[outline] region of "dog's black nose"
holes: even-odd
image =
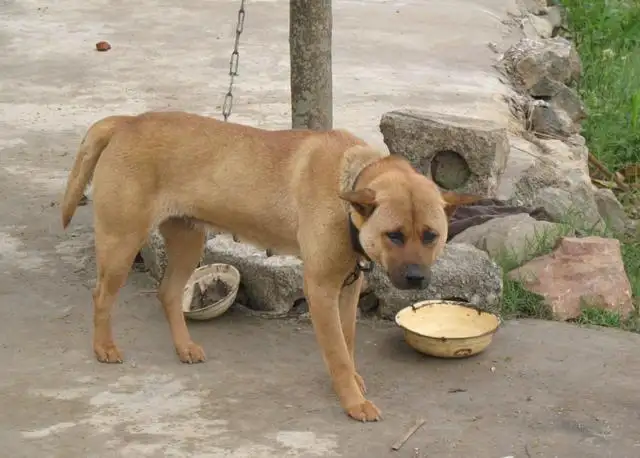
[[[408,285],[412,288],[420,288],[425,279],[425,277],[420,266],[412,264],[407,266],[405,277]]]

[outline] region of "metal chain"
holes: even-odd
[[[238,48],[240,35],[242,34],[244,27],[244,22],[246,14],[245,9],[245,0],[241,0],[241,5],[238,11],[234,47],[230,57],[229,68],[230,82],[229,87],[224,99],[222,110],[222,114],[225,121],[227,121],[228,117],[231,115],[233,103],[233,96],[232,92],[235,78],[238,74],[239,55]]]
[[[238,76],[239,54],[238,48],[239,46],[239,40],[244,28],[244,22],[246,14],[245,7],[245,0],[241,0],[241,4],[237,16],[237,21],[236,25],[234,46],[231,55],[229,63],[229,71],[230,81],[228,90],[225,95],[222,110],[224,121],[227,121],[232,112],[233,102],[233,88],[235,77]],[[235,242],[239,242],[239,238],[234,234],[232,234],[233,239]],[[271,252],[267,251],[267,256],[269,256]]]

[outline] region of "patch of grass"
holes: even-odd
[[[640,7],[636,0],[561,0],[562,4],[566,7],[570,31],[568,37],[575,43],[583,65],[583,72],[577,88],[587,108],[589,116],[583,123],[583,133],[592,152],[613,171],[627,164],[640,162]]]
[[[619,313],[614,312],[597,308],[586,307],[582,310],[582,314],[575,320],[577,324],[588,325],[595,325],[607,327],[619,328],[622,326],[623,320]]]
[[[624,318],[618,313],[608,310],[590,307],[584,307],[581,314],[575,321],[578,325],[583,325],[600,326],[605,327],[616,328],[633,332],[640,333],[640,316],[637,310],[628,317]]]
[[[544,304],[542,296],[536,294],[528,291],[518,282],[510,279],[505,275],[503,279],[503,294],[501,310],[501,314],[505,319],[524,318],[552,319],[552,313],[548,306]]]

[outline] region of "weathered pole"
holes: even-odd
[[[289,35],[290,55],[290,68],[292,123],[292,128],[306,128],[316,130],[324,130],[331,129],[333,124],[332,85],[332,15],[331,0],[290,0],[290,31]]]

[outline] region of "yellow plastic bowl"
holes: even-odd
[[[497,315],[470,307],[463,302],[435,300],[426,300],[400,310],[395,317],[395,322],[403,329],[406,342],[417,351],[432,356],[444,358],[462,358],[480,353],[488,347],[501,324],[501,320]]]
[[[183,294],[182,307],[185,317],[196,320],[207,320],[218,317],[227,311],[236,299],[240,283],[240,273],[234,266],[227,264],[217,263],[200,267],[195,270],[185,286]],[[191,304],[195,282],[205,286],[217,280],[222,281],[226,286],[228,291],[227,295],[219,300],[204,306],[195,310],[191,310]]]

